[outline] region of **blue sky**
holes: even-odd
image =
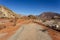
[[[55,12],[60,13],[60,0],[0,0],[0,5],[3,5],[7,7],[13,11],[19,14],[27,15],[31,14],[36,15],[38,15],[43,12]]]

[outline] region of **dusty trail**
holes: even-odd
[[[49,37],[48,32],[44,32],[40,31],[40,29],[43,30],[43,28],[39,25],[34,23],[30,23],[28,24],[24,24],[20,27],[22,28],[19,28],[15,34],[10,38],[8,39],[11,40],[52,40],[50,36]]]
[[[20,20],[22,19],[18,20],[17,19],[16,26],[12,26],[8,28],[6,28],[2,30],[0,30],[0,34],[3,34],[0,39],[1,40],[6,40],[11,36],[16,33],[16,32],[20,27],[22,25],[25,23],[28,23],[32,21],[30,20]],[[4,35],[5,32],[6,35]],[[3,37],[2,38],[2,36],[3,36]]]
[[[44,27],[46,26],[40,23],[41,22],[36,22],[32,20],[17,20],[16,25],[17,26],[13,27],[14,26],[7,28],[0,31],[0,40],[60,40],[60,39],[59,36],[60,38],[60,33],[46,27]],[[45,29],[49,29],[47,31],[43,32],[44,31],[41,31]]]

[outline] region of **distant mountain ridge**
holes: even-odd
[[[46,20],[48,19],[49,20],[55,17],[55,16],[60,17],[60,14],[52,12],[44,12],[37,17],[39,17]]]

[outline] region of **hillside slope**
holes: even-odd
[[[56,16],[60,17],[60,14],[52,12],[43,12],[43,13],[38,16],[38,17],[43,18],[46,20],[50,20],[54,18]]]
[[[4,17],[11,18],[16,18],[14,17],[18,18],[22,15],[19,15],[15,13],[11,10],[4,6],[1,6],[0,4],[0,17]]]

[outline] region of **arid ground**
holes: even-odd
[[[16,22],[16,26],[15,24],[14,26],[12,22],[6,22],[4,25],[7,27],[5,28],[0,30],[0,40],[60,40],[60,32],[58,32],[54,30],[48,28],[40,22],[31,20],[18,19]],[[5,20],[6,20],[6,19],[5,18]]]

